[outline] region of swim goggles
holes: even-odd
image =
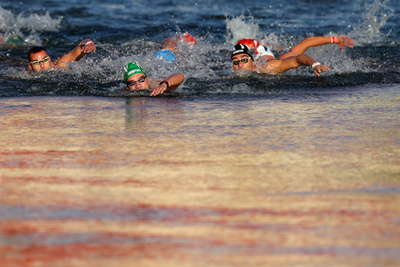
[[[245,64],[248,63],[248,62],[250,58],[250,57],[246,58],[243,58],[239,60],[236,60],[232,61],[232,64],[235,65],[239,65],[240,61],[241,62]]]
[[[147,77],[148,76],[142,76],[138,81],[134,81],[128,82],[127,83],[128,86],[132,86],[136,85],[137,82],[143,83]]]
[[[39,61],[41,60],[37,60],[30,62],[30,63],[35,66],[39,66],[41,62],[46,63],[48,63],[49,59],[48,55],[47,57],[44,57],[43,60]]]

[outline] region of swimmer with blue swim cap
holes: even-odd
[[[178,46],[177,42],[179,42],[186,45],[193,45],[198,44],[196,40],[193,36],[188,33],[180,34],[177,38],[173,39],[174,38],[169,38],[163,41],[161,45],[160,50],[156,51],[153,56],[157,59],[163,60],[167,62],[175,62],[179,61],[179,55]]]
[[[156,96],[165,92],[175,90],[184,80],[184,75],[180,73],[174,74],[163,80],[151,80],[147,75],[146,71],[141,67],[139,63],[135,62],[132,62],[127,64],[124,68],[124,75],[125,81],[127,85],[125,90],[130,91],[152,90],[150,96]]]
[[[155,52],[153,56],[155,57],[153,58],[164,60],[168,62],[177,62],[178,60],[178,55],[179,55],[176,42],[174,40],[170,39],[167,39],[162,42],[161,49]]]

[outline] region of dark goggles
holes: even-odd
[[[232,61],[232,64],[236,66],[237,64],[238,66],[240,62],[241,62],[245,64],[248,63],[248,62],[250,58],[249,56],[248,58],[244,58],[239,60],[236,60]]]
[[[137,82],[143,83],[147,77],[148,76],[144,76],[142,77],[137,81],[133,81],[127,82],[128,87],[129,86],[133,86],[136,85]]]

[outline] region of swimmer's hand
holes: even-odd
[[[155,96],[159,95],[163,93],[168,89],[168,85],[165,83],[160,83],[162,84],[158,85],[158,87],[154,89],[150,95],[151,96]]]
[[[84,54],[85,54],[97,51],[96,50],[96,47],[91,39],[85,39],[81,41],[80,45],[79,45],[81,49],[81,53]]]
[[[344,36],[337,36],[336,39],[336,43],[340,49],[342,51],[343,51],[343,47],[346,47],[353,48],[355,43],[350,37]]]
[[[318,76],[320,76],[320,75],[322,72],[326,72],[330,71],[330,68],[322,64],[320,64],[316,65],[313,69],[314,73]]]

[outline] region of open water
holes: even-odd
[[[260,1],[110,1],[1,1],[0,9],[0,101],[0,266],[400,266],[400,95],[399,2],[378,0],[325,2],[308,0]],[[255,38],[270,42],[275,53],[282,54],[307,36],[347,35],[356,41],[356,46],[341,53],[335,44],[309,49],[307,54],[330,67],[331,71],[317,77],[304,67],[276,76],[255,74],[243,76],[232,74],[229,51],[238,39]],[[123,93],[122,66],[131,61],[139,61],[152,77],[164,77],[176,72],[184,73],[185,80],[178,90],[153,98],[147,92]],[[84,38],[91,38],[97,44],[97,51],[70,65],[70,71],[56,70],[35,74],[28,72],[26,53],[31,45],[44,45],[53,59],[71,50]],[[189,31],[197,40],[197,46],[180,46],[182,58],[177,64],[154,60],[153,54],[163,39]],[[17,33],[25,42],[15,45],[3,42]]]

